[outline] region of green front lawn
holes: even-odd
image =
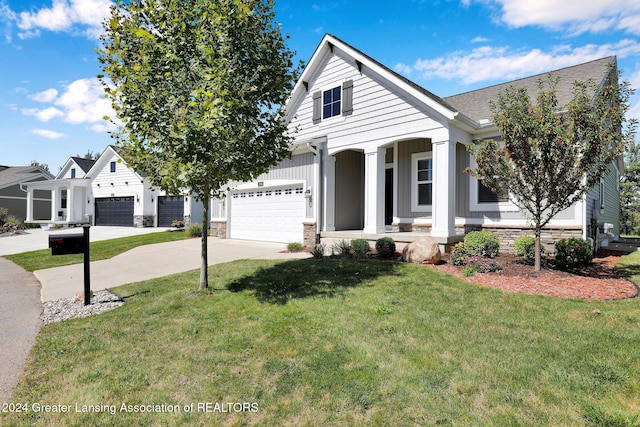
[[[508,293],[472,285],[429,268],[392,262],[306,259],[283,261],[239,261],[210,267],[210,283],[215,290],[197,293],[198,271],[194,271],[116,288],[128,301],[123,307],[104,314],[43,327],[12,401],[27,403],[28,413],[4,414],[1,425],[111,425],[128,426],[151,425],[381,425],[547,425],[640,426],[640,308],[638,299],[612,302],[573,300]],[[136,407],[132,405],[165,405],[146,409],[167,410],[170,404],[176,412],[122,412]],[[44,412],[38,405],[70,405],[71,413]],[[99,405],[102,412],[76,412],[76,406]],[[629,264],[640,265],[633,257]]]
[[[158,232],[94,242],[90,243],[90,260],[94,261],[111,258],[138,246],[186,239],[186,234],[183,232]],[[51,249],[40,250],[3,256],[21,266],[26,270],[32,272],[36,270],[50,268],[72,264],[83,263],[84,259],[84,254],[63,255],[51,256]]]

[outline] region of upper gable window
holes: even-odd
[[[114,161],[110,162],[110,171],[111,173],[115,173],[116,171],[116,163],[117,162]]]
[[[71,170],[71,178],[76,178],[76,170],[77,169],[73,168]]]
[[[318,124],[322,121],[337,116],[348,116],[353,114],[353,80],[349,80],[344,82],[341,86],[337,86],[327,90],[321,91],[317,91],[313,93],[313,115],[312,120],[313,124]]]
[[[341,115],[341,87],[339,86],[323,92],[323,114],[322,118],[325,119],[335,116]]]

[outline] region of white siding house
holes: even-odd
[[[27,194],[31,194],[35,191],[50,190],[52,199],[51,218],[37,222],[66,225],[84,223],[89,223],[93,225],[151,227],[169,227],[174,220],[184,221],[187,225],[191,222],[202,222],[203,205],[188,194],[170,195],[156,188],[152,187],[148,179],[131,169],[118,153],[116,147],[109,145],[96,161],[72,157],[64,165],[55,180],[27,185]],[[27,220],[33,220],[29,215],[32,210],[32,205],[27,203]]]
[[[489,229],[499,234],[507,247],[517,236],[528,233],[529,224],[525,215],[507,200],[497,200],[463,170],[474,163],[465,147],[487,137],[499,137],[499,132],[493,122],[488,103],[510,84],[527,86],[532,94],[537,93],[537,76],[445,98],[439,97],[386,67],[338,38],[327,34],[323,38],[294,88],[286,105],[287,118],[295,139],[291,157],[251,183],[230,183],[226,197],[212,202],[212,228],[215,235],[223,237],[312,244],[320,238],[336,236],[348,231],[351,237],[375,238],[392,232],[395,239],[413,240],[417,233],[428,233],[444,245],[455,242],[471,229]],[[546,242],[568,236],[592,237],[591,219],[595,213],[601,232],[604,223],[610,224],[606,229],[614,235],[619,233],[618,166],[612,165],[611,172],[603,181],[604,204],[595,208],[593,191],[582,201],[556,216],[545,231]],[[599,83],[610,77],[610,64],[616,65],[614,56],[552,72],[561,79],[557,87],[561,104],[570,100],[573,81],[592,79]]]

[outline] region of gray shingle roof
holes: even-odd
[[[53,180],[53,176],[37,167],[33,166],[21,166],[19,167],[7,167],[3,169],[0,169],[0,187],[4,187],[16,183],[23,181],[31,177],[37,178],[38,177],[46,177]]]
[[[490,109],[489,101],[498,99],[498,94],[510,86],[519,87],[525,87],[533,99],[539,91],[538,84],[539,79],[545,79],[549,73],[545,73],[476,90],[444,98],[444,100],[460,112],[473,120],[478,121],[485,119],[492,121],[493,114]],[[552,76],[560,78],[556,88],[560,105],[565,105],[570,101],[573,95],[573,82],[592,80],[597,84],[602,83],[608,74],[610,64],[616,65],[616,56],[610,56],[589,62],[557,70],[551,72]]]
[[[72,157],[73,161],[86,173],[89,171],[95,162],[96,161],[92,159],[88,159],[80,157]]]

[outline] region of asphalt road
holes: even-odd
[[[18,378],[25,364],[41,325],[40,316],[42,309],[40,297],[40,284],[33,274],[26,271],[12,262],[0,257],[0,404],[9,401],[13,387],[17,384]]]

